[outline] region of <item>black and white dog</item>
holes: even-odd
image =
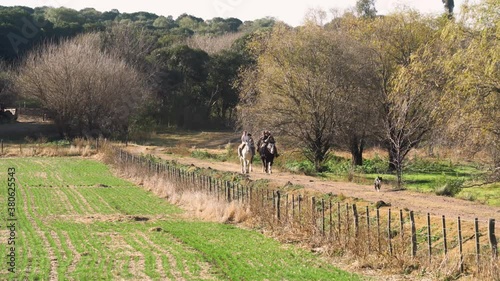
[[[382,182],[382,178],[378,176],[377,176],[374,182],[374,184],[375,190],[379,192],[381,187]]]

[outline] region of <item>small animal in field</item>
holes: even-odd
[[[375,190],[379,192],[381,187],[382,181],[382,177],[377,176],[374,182],[374,184]]]

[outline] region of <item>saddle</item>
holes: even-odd
[[[260,148],[261,155],[262,154],[266,153],[265,152],[266,149],[269,153],[274,154],[275,146],[275,144],[273,143],[263,143]]]

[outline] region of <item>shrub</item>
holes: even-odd
[[[372,159],[364,159],[362,168],[364,173],[370,174],[374,174],[387,173],[388,165],[389,167],[388,160],[386,159],[382,159],[378,154]]]
[[[433,161],[416,157],[415,157],[409,161],[405,167],[405,172],[408,173],[449,173],[453,172],[453,165],[451,162]]]
[[[453,197],[461,191],[463,186],[464,180],[465,179],[449,179],[445,177],[442,177],[444,178],[438,180],[435,185],[434,189],[436,195]]]
[[[348,159],[336,156],[332,156],[325,164],[324,166],[325,168],[325,172],[330,172],[336,174],[345,174],[349,173],[352,169],[351,168],[351,163],[350,159]]]
[[[315,171],[314,165],[309,161],[304,160],[306,161],[294,162],[287,162],[285,166],[287,170],[291,171],[292,172],[309,174],[313,174]]]

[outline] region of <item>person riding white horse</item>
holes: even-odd
[[[242,144],[239,145],[238,150],[238,157],[239,155],[241,165],[242,173],[247,173],[252,170],[252,166],[253,158],[255,154],[255,145],[251,134],[246,131],[244,131],[242,136],[241,138]]]
[[[252,134],[247,132],[248,131],[244,130],[241,137],[241,143],[238,148],[239,154],[240,152],[247,143],[250,149],[251,149],[252,155],[252,160],[253,162],[253,157],[255,154],[255,143],[252,137]]]

